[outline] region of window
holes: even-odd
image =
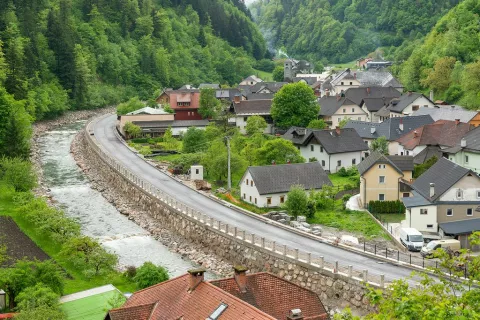
[[[465,155],[465,163],[468,163],[469,162],[469,158],[468,155]]]
[[[356,160],[354,157],[352,160],[352,165],[355,165],[356,164]]]
[[[311,145],[310,147],[311,151],[314,151],[314,145]]]
[[[257,198],[255,198],[255,204],[257,204]]]
[[[424,105],[423,107],[428,108],[428,105]]]
[[[341,82],[341,85],[344,85],[344,82]]]
[[[199,169],[195,169],[195,173],[198,174],[199,174]]]
[[[324,148],[322,147],[320,147],[320,152],[323,153],[324,152]]]
[[[338,122],[341,122],[342,120],[342,118],[340,117],[338,117]]]
[[[353,83],[354,82],[350,81],[350,85],[353,85]]]
[[[252,196],[249,196],[249,201],[252,202]]]
[[[453,216],[453,209],[450,208],[446,210],[446,215],[449,216]]]
[[[322,167],[326,166],[325,165],[325,160],[322,160],[321,163]]]
[[[341,164],[341,160],[338,160],[337,162],[337,166],[339,166],[340,168]]]
[[[420,209],[420,215],[427,215],[428,213],[428,209]]]
[[[280,202],[282,205],[285,201],[285,196],[281,195],[283,196],[280,196]]]
[[[346,109],[344,107],[343,112],[344,113],[346,113]]]
[[[477,198],[479,198],[480,200],[480,191],[477,191]]]
[[[461,199],[463,196],[463,191],[460,189],[458,189],[456,193],[457,199]]]
[[[407,193],[403,193],[403,197],[409,197],[410,195],[408,192]]]
[[[412,111],[416,111],[420,108],[419,107],[418,105],[414,105],[413,107],[412,105]]]
[[[271,205],[271,197],[267,197],[267,205]]]
[[[250,184],[249,183],[249,179],[246,179],[246,185]]]
[[[364,141],[367,146],[368,146],[368,141]]]
[[[251,186],[253,186],[253,180],[251,180],[250,183]]]
[[[427,224],[427,228],[433,228],[433,224]]]
[[[385,164],[379,164],[378,167],[380,169],[385,169]]]
[[[358,117],[357,120],[360,121],[362,120],[361,117]]]
[[[352,113],[356,112],[355,111],[355,108],[352,108]]]
[[[473,214],[473,209],[471,208],[467,208],[466,214],[468,215],[466,216],[472,216]]]
[[[244,122],[247,122],[248,118],[249,117],[245,117],[243,118]]]
[[[401,156],[405,155],[403,154],[405,153],[401,152]]]
[[[379,183],[383,184],[384,182],[385,184],[385,176],[379,176]]]
[[[378,196],[379,201],[384,201],[385,199],[385,194],[379,194],[379,198]]]
[[[246,194],[244,192],[243,197],[244,201],[246,198]]]

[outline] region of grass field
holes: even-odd
[[[69,320],[81,320],[85,319],[92,320],[103,320],[106,314],[106,310],[110,309],[108,302],[113,298],[118,295],[119,295],[118,291],[111,291],[102,293],[80,299],[64,303],[60,305],[62,310],[64,310]]]
[[[268,72],[263,71],[255,69],[254,68],[255,74],[255,75],[264,81],[273,81],[273,74]]]
[[[342,187],[346,185],[354,186],[352,185],[356,184],[348,178],[350,177],[342,177],[337,174],[339,173],[334,173],[336,174],[330,174],[328,175],[330,180],[334,186]]]
[[[406,218],[405,214],[376,214],[381,220],[382,221],[390,223],[400,223],[401,221],[406,219]]]
[[[346,63],[336,64],[329,65],[332,66],[334,70],[347,69],[345,68],[355,69],[357,68],[356,64],[356,60],[349,62]]]

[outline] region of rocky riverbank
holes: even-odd
[[[71,145],[71,152],[77,164],[89,179],[91,183],[91,188],[101,192],[104,198],[117,208],[120,213],[126,216],[151,234],[157,240],[165,246],[172,252],[180,254],[181,256],[201,265],[213,273],[221,277],[229,276],[233,274],[232,264],[223,261],[211,252],[206,252],[205,248],[189,241],[163,227],[158,221],[153,218],[146,212],[140,209],[133,203],[126,201],[122,195],[106,183],[99,171],[93,166],[89,166],[89,160],[82,151],[86,147],[83,134],[79,133],[75,138]]]

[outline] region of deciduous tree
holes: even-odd
[[[292,163],[302,163],[306,161],[300,154],[299,150],[295,147],[291,141],[279,138],[267,141],[263,146],[255,151],[255,163],[258,165],[271,165],[273,161],[277,164],[285,164],[290,161]]]
[[[183,137],[183,153],[192,153],[202,151],[208,148],[206,136],[204,130],[194,127],[188,128]]]
[[[297,216],[302,215],[306,215],[308,202],[308,197],[303,187],[299,185],[293,185],[287,195],[287,198],[285,202],[285,207],[288,213],[296,218]]]
[[[274,70],[273,71],[273,80],[277,82],[283,82],[284,80],[284,70],[283,66],[276,66]]]
[[[385,136],[382,136],[372,141],[371,146],[371,150],[373,151],[377,151],[385,155],[388,155],[389,153],[388,146],[388,142]]]
[[[137,272],[133,279],[136,284],[138,289],[143,289],[154,285],[160,283],[169,279],[168,271],[164,267],[155,265],[151,262],[145,262],[142,266],[137,269]]]
[[[198,110],[199,113],[204,119],[209,118],[215,118],[221,110],[220,111],[221,105],[220,101],[216,98],[215,93],[216,93],[215,89],[209,88],[205,88],[200,90],[200,106]]]
[[[252,135],[258,133],[263,133],[264,131],[267,127],[267,123],[263,117],[256,115],[252,116],[251,116],[247,119],[247,123],[245,128],[247,135],[251,136]]]
[[[323,119],[315,119],[311,121],[310,122],[307,127],[307,128],[312,129],[324,129],[328,126],[327,125]]]

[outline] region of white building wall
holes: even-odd
[[[427,147],[424,145],[418,146],[416,147],[412,150],[408,150],[403,147],[403,145],[399,144],[398,145],[398,155],[415,156]]]
[[[473,171],[480,174],[480,154],[478,154],[471,152],[459,151],[458,153],[449,155],[449,160],[464,167]]]
[[[399,143],[395,141],[389,141],[388,145],[389,155],[398,155]]]
[[[421,232],[438,232],[437,211],[437,206],[425,206],[423,207],[416,207],[407,209],[406,214],[406,226],[417,229]],[[420,214],[421,209],[427,209],[427,214]],[[427,228],[427,225],[432,225],[432,228]]]
[[[344,105],[338,109],[336,113],[332,115],[332,128],[334,128],[340,124],[338,123],[344,119],[349,118],[352,120],[363,121],[367,121],[367,113],[361,108],[357,105]]]
[[[247,172],[244,176],[241,182],[240,188],[241,198],[244,201],[250,203],[255,204],[255,199],[257,199],[257,201],[256,205],[260,207],[264,207],[266,204],[266,198],[262,200],[254,182],[252,186],[252,179],[251,175],[249,171],[247,171]],[[248,180],[248,185],[247,183]]]
[[[480,180],[473,176],[466,176],[456,183],[446,192],[441,196],[439,201],[479,201],[480,204],[480,198],[477,197],[477,194],[480,190]],[[460,189],[462,194],[460,198],[458,197],[457,193]]]
[[[348,152],[350,153],[346,153],[332,154],[330,158],[329,164],[329,168],[325,169],[330,171],[330,173],[335,173],[342,167],[348,168],[349,167],[358,165],[361,161],[362,156],[362,152]],[[355,159],[355,164],[351,164],[353,159]],[[342,165],[338,166],[338,165],[338,161],[340,161]]]
[[[329,155],[324,148],[322,153],[321,150],[321,145],[317,144],[309,144],[306,146],[301,146],[300,151],[301,155],[309,162],[309,159],[315,157],[322,166],[324,170],[330,171],[330,173],[335,173],[342,167],[348,168],[361,162],[363,152],[359,151],[355,152],[342,153]],[[341,161],[341,166],[337,166],[337,161]],[[353,159],[355,159],[355,164],[351,164]],[[313,151],[311,150],[313,145]]]
[[[178,136],[185,133],[188,129],[190,127],[172,127],[172,135],[174,136]],[[196,126],[197,129],[205,130],[206,127],[204,126]]]

